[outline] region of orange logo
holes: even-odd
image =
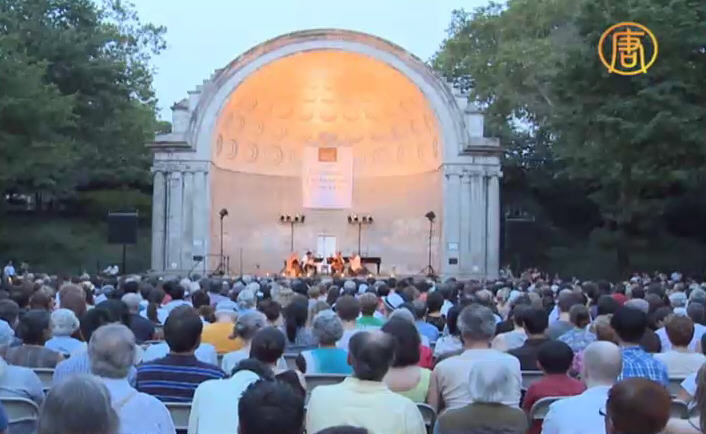
[[[628,76],[646,73],[655,61],[658,54],[658,43],[656,37],[646,26],[633,22],[621,22],[610,27],[602,34],[598,46],[598,53],[601,61],[609,72]],[[607,44],[607,40],[612,41]]]

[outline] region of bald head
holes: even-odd
[[[620,350],[618,346],[611,342],[605,341],[598,341],[590,344],[583,352],[583,376],[587,382],[610,385],[614,384],[622,369],[622,358]]]

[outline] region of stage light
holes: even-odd
[[[285,217],[284,215],[280,215],[280,222],[284,223],[285,221]]]
[[[221,219],[228,215],[228,213],[227,209],[223,208],[222,208],[219,213]]]
[[[425,217],[430,221],[434,221],[434,220],[436,216],[434,212],[433,211],[429,211],[429,212],[425,214]]]
[[[353,219],[351,215],[348,215],[347,220],[348,218],[348,223],[352,224],[353,223]]]

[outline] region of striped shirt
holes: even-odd
[[[136,390],[155,396],[162,401],[177,402],[190,402],[198,385],[207,380],[224,378],[225,374],[217,366],[201,362],[192,355],[181,355],[169,354],[165,357],[137,366],[137,373]]]

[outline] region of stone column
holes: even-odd
[[[183,179],[181,171],[170,172],[168,179],[167,219],[167,249],[166,254],[167,262],[165,266],[165,270],[177,270],[181,269],[182,209],[182,195],[183,191],[182,184]]]
[[[499,262],[500,226],[500,190],[499,179],[502,173],[491,173],[488,180],[488,189],[487,200],[488,204],[487,227],[487,245],[486,249],[487,255],[487,274],[488,278],[497,278],[499,273],[500,266]]]
[[[208,171],[198,171],[194,173],[194,186],[193,207],[194,211],[193,218],[193,255],[204,255],[204,262],[196,268],[203,274],[208,260],[206,256],[208,254],[207,247],[207,243],[210,220],[208,206],[207,183]]]
[[[194,173],[189,171],[183,173],[183,190],[182,213],[181,264],[181,268],[188,270],[192,268],[193,264],[192,252],[193,239],[194,205],[193,201],[194,185]]]
[[[463,275],[467,275],[471,273],[472,261],[472,247],[473,243],[472,224],[472,212],[473,208],[472,197],[472,178],[468,172],[464,172],[460,177],[460,239],[459,272]]]
[[[443,236],[441,242],[441,252],[443,252],[440,262],[440,269],[437,271],[443,276],[456,276],[460,267],[461,259],[460,255],[461,227],[461,214],[460,210],[461,188],[461,180],[460,173],[450,168],[445,168],[443,188],[444,199],[443,206]],[[450,263],[451,258],[455,259],[456,263]]]
[[[165,256],[165,219],[166,197],[166,182],[164,173],[159,170],[155,170],[153,180],[152,233],[151,264],[151,269],[159,271],[164,270],[165,266],[164,260]]]
[[[486,229],[485,224],[485,216],[486,212],[484,192],[484,186],[482,173],[478,171],[473,171],[470,179],[471,199],[470,228],[471,260],[470,269],[474,277],[480,277],[484,274],[485,262],[485,233]]]

